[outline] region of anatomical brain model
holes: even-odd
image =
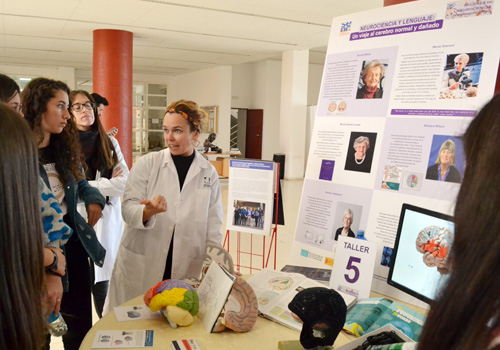
[[[437,226],[428,226],[419,232],[416,242],[416,247],[419,252],[423,254],[423,261],[427,266],[432,267],[436,266],[441,274],[448,274],[450,266],[448,264],[449,251],[453,241],[453,233],[446,228]]]

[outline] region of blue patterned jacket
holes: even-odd
[[[67,209],[67,213],[64,218],[65,221],[77,236],[88,255],[97,266],[102,267],[106,253],[105,248],[101,245],[93,228],[77,211],[78,197],[84,201],[86,206],[93,203],[98,203],[103,209],[105,205],[105,199],[97,189],[90,186],[86,180],[81,180],[77,182],[74,178],[72,174],[68,174],[63,180]],[[50,188],[48,176],[42,164],[39,164],[40,175],[46,186]],[[68,291],[67,273],[62,279],[64,291]]]

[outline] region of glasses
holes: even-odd
[[[77,103],[71,105],[71,109],[75,112],[81,112],[85,107],[88,111],[92,111],[94,107],[94,103],[90,102],[92,101],[88,101],[83,104]]]

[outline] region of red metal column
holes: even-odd
[[[398,4],[404,3],[412,1],[416,1],[414,0],[384,0],[384,7],[387,6]]]
[[[100,29],[93,32],[93,91],[104,97],[109,101],[109,105],[106,109],[101,121],[106,131],[114,127],[118,127],[119,131],[116,137],[120,144],[121,149],[128,166],[132,167],[132,103],[133,59],[133,33],[127,31],[106,29]]]

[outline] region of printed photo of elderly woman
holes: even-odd
[[[435,135],[431,149],[431,153],[429,159],[429,166],[426,173],[426,179],[446,182],[461,183],[461,172],[457,166],[457,144],[456,146],[457,141],[442,135]],[[441,141],[442,137],[446,140]],[[441,137],[438,139],[435,137]]]
[[[369,173],[371,170],[376,138],[377,134],[369,132],[352,132],[351,135],[347,152],[345,170],[362,172]]]
[[[383,97],[383,81],[386,71],[386,65],[378,60],[373,60],[371,61],[364,61],[361,73],[362,85],[361,82],[356,95],[356,99],[379,99]]]

